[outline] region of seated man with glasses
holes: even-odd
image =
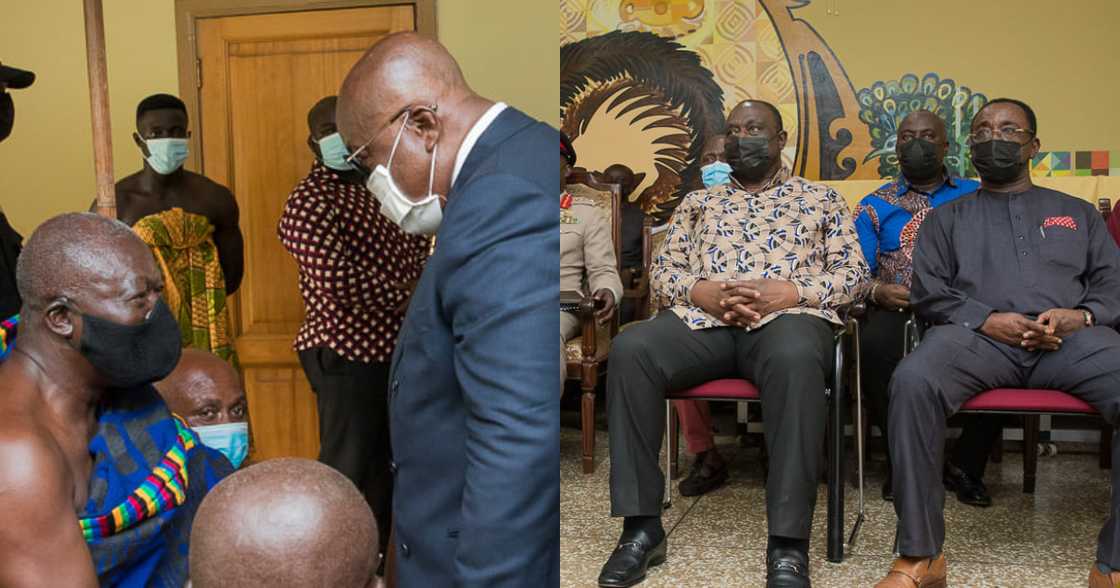
[[[897,179],[884,185],[861,201],[855,223],[861,247],[874,277],[866,323],[860,336],[863,352],[862,376],[871,419],[886,440],[887,434],[888,383],[903,354],[905,343],[905,326],[910,318],[910,296],[912,256],[919,228],[931,210],[976,191],[980,184],[975,180],[953,177],[944,163],[948,145],[945,121],[930,111],[913,111],[899,123],[895,152],[902,172]],[[982,480],[988,457],[1001,432],[1002,417],[994,415],[970,415],[951,457],[946,461],[943,482],[965,504],[988,507],[992,501]],[[883,500],[893,500],[890,454],[887,450],[887,477],[882,488]]]
[[[980,191],[931,212],[923,224],[914,255],[911,301],[919,318],[933,325],[916,351],[900,362],[890,383],[889,430],[900,557],[876,588],[945,587],[943,489],[937,478],[942,461],[946,421],[969,397],[998,386],[1063,390],[1093,405],[1111,424],[1120,421],[1120,334],[1112,328],[1120,321],[1120,255],[1095,207],[1088,202],[1032,184],[1028,164],[1039,149],[1036,118],[1030,107],[1018,100],[996,99],[981,109],[972,120],[970,142],[973,162],[981,177]],[[1113,587],[1120,580],[1120,492],[1113,492],[1111,516],[1098,537],[1097,563],[1090,570],[1089,587]],[[1120,436],[1113,437],[1113,459],[1120,459]],[[1112,472],[1114,489],[1120,486],[1120,467]]]
[[[862,295],[868,275],[846,202],[832,189],[792,175],[780,158],[787,139],[778,110],[767,102],[749,101],[737,105],[728,116],[726,150],[732,182],[688,194],[675,210],[664,245],[651,270],[651,285],[670,309],[625,330],[612,344],[607,382],[612,516],[625,517],[622,535],[599,576],[599,586],[631,586],[643,580],[648,567],[662,563],[666,557],[665,533],[660,520],[665,479],[657,461],[666,421],[664,393],[721,378],[748,378],[760,388],[766,440],[771,454],[766,494],[769,532],[767,586],[809,587],[808,547],[827,413],[825,383],[833,364],[833,325],[841,323],[836,309]]]

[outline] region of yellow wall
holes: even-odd
[[[61,212],[86,209],[95,195],[82,5],[74,0],[5,0],[0,38],[0,60],[10,65],[34,70],[39,78],[29,90],[13,91],[16,107],[16,124],[12,136],[0,144],[0,203],[13,225],[26,236],[43,220]],[[504,100],[553,125],[558,124],[557,81],[559,55],[555,40],[556,4],[539,0],[437,0],[437,23],[440,38],[458,58],[474,90],[488,97]],[[115,176],[120,178],[141,166],[140,154],[131,139],[136,104],[145,96],[159,92],[178,93],[174,7],[173,0],[108,0],[104,3]]]
[[[906,72],[922,75],[932,71],[993,98],[1005,96],[1026,100],[1037,113],[1043,150],[1107,150],[1120,153],[1120,117],[1114,115],[1120,90],[1120,70],[1115,61],[1120,54],[1120,38],[1115,29],[1120,20],[1120,2],[1113,0],[1078,0],[1074,2],[1043,3],[1018,0],[940,0],[933,2],[885,0],[842,0],[835,2],[813,2],[793,14],[810,22],[836,53],[857,90],[880,80],[897,79]],[[831,5],[839,5],[837,17],[826,14]]]

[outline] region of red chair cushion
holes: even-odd
[[[1078,398],[1061,391],[1041,389],[997,388],[980,393],[962,404],[961,410],[1051,413],[1079,413],[1094,414],[1098,412],[1090,405]]]
[[[700,398],[738,400],[756,400],[760,397],[759,392],[753,383],[742,379],[721,379],[708,382],[692,388],[668,393],[666,398],[677,399],[693,399]]]

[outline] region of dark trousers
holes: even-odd
[[[940,553],[944,540],[944,492],[940,476],[946,421],[970,397],[984,390],[999,387],[1025,387],[1063,390],[1093,405],[1114,427],[1120,418],[1120,333],[1105,327],[1084,328],[1065,338],[1060,350],[1053,352],[1031,352],[999,343],[957,324],[935,327],[926,333],[919,348],[900,363],[890,384],[889,440],[895,467],[893,472],[894,506],[899,519],[899,552],[905,556],[926,557]],[[1098,561],[1120,569],[1120,491],[1120,468],[1112,469],[1111,515],[1098,536]],[[1112,447],[1114,463],[1120,460],[1120,435],[1115,435]]]
[[[765,436],[770,453],[766,500],[770,535],[802,539],[809,538],[827,416],[826,373],[830,375],[833,355],[832,330],[826,320],[804,315],[785,315],[754,331],[727,327],[692,331],[672,312],[662,312],[650,321],[634,324],[613,340],[607,382],[607,408],[609,421],[612,516],[658,516],[662,509],[664,481],[658,458],[664,434],[666,415],[664,393],[690,387],[715,379],[738,377],[752,380],[761,392]]]
[[[861,330],[861,356],[863,393],[868,405],[869,416],[872,424],[876,425],[886,439],[888,429],[887,425],[889,385],[892,374],[902,359],[904,348],[905,324],[912,314],[886,310],[872,305],[868,310],[866,321]],[[1001,415],[968,415],[964,417],[962,433],[949,456],[951,462],[977,480],[982,480],[992,448],[999,439],[1005,418]],[[888,443],[887,456],[889,468],[891,463]]]
[[[300,361],[316,396],[319,420],[320,442],[319,461],[339,471],[352,481],[364,495],[377,520],[381,549],[388,545],[391,522],[392,478],[390,471],[390,442],[387,410],[389,367],[388,363],[365,363],[348,360],[328,348],[319,347],[299,352]]]

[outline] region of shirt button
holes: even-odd
[[[967,322],[967,321],[963,323],[963,327],[964,326],[967,328],[971,328],[971,326],[970,322]]]
[[[400,553],[403,558],[408,558],[410,554],[410,550],[408,545],[404,543],[401,543],[400,548]]]
[[[1022,255],[1024,256],[1028,256],[1030,254],[1026,251],[1022,251]]]
[[[1023,240],[1024,238],[1024,236],[1023,235],[1019,235],[1018,238],[1019,240]]]
[[[393,391],[395,392],[399,390],[399,380],[394,379],[392,386]]]
[[[391,474],[396,475],[398,470],[398,465],[395,461],[391,461],[389,465],[389,469]]]

